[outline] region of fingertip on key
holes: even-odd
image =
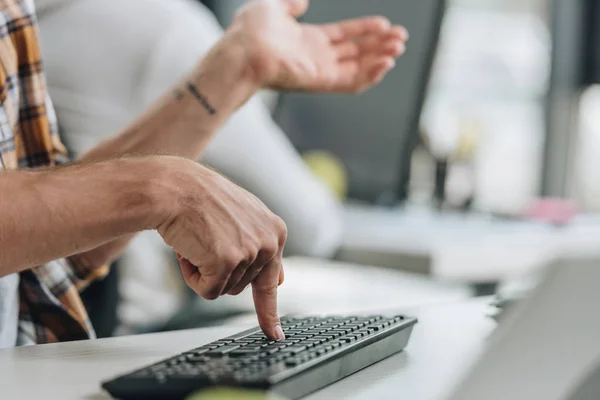
[[[286,338],[282,328],[281,325],[277,325],[275,328],[275,335],[276,339],[281,340],[285,340],[285,338]]]

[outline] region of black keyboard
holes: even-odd
[[[268,340],[257,327],[189,351],[103,383],[102,387],[116,398],[125,400],[134,399],[156,400],[161,399],[183,399],[196,391],[213,387],[225,387],[264,389],[291,399],[300,398],[402,350],[407,344],[416,319],[403,316],[356,316],[352,317],[285,317],[280,320],[287,339],[280,341]]]

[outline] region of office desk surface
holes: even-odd
[[[344,211],[344,238],[338,257],[340,261],[369,265],[379,265],[428,274],[443,280],[470,282],[490,282],[518,277],[536,271],[558,257],[581,254],[598,255],[600,247],[600,214],[584,214],[576,216],[567,226],[559,227],[534,221],[501,219],[474,213],[437,212],[419,207],[400,207],[395,209],[359,206],[347,206]]]
[[[3,350],[0,351],[0,376],[1,398],[34,400],[51,399],[70,400],[74,399],[95,400],[110,399],[100,391],[99,382],[108,378],[242,330],[244,326],[234,326],[88,341]],[[496,324],[486,316],[487,299],[479,299],[414,310],[411,314],[417,316],[419,320],[406,351],[391,357],[308,397],[309,400],[326,399],[389,399],[436,400],[444,397],[480,352],[486,338]]]

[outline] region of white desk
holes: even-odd
[[[338,260],[368,265],[378,265],[404,269],[431,275],[439,279],[474,283],[500,281],[526,275],[539,269],[557,257],[580,254],[600,255],[600,215],[578,215],[569,225],[559,228],[546,224],[520,220],[503,220],[478,214],[440,213],[428,209],[408,208],[386,209],[374,207],[347,206],[344,213],[345,233]]]
[[[496,325],[485,316],[488,300],[469,300],[441,306],[433,306],[413,311],[411,315],[417,315],[420,321],[415,328],[407,350],[309,396],[308,400],[329,399],[391,399],[438,400],[449,391],[480,351],[485,339]],[[243,330],[243,326],[228,327],[157,334],[14,349],[0,351],[0,397],[8,399],[56,399],[69,400],[78,399],[97,400],[108,399],[107,395],[100,392],[99,381],[206,343],[216,339]]]

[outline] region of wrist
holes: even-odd
[[[252,84],[258,88],[262,88],[267,84],[266,80],[265,65],[261,62],[263,58],[260,55],[260,47],[256,45],[259,42],[253,36],[248,34],[243,28],[236,25],[234,25],[228,29],[223,37],[222,43],[225,50],[229,55],[230,58],[236,58],[238,65],[242,65],[242,75],[244,80]]]
[[[273,46],[275,42],[271,32],[262,23],[267,23],[268,17],[259,17],[264,12],[270,12],[267,10],[258,11],[258,15],[249,15],[248,10],[241,10],[235,18],[233,22],[226,32],[225,36],[232,43],[239,45],[245,52],[246,63],[249,73],[260,88],[271,87],[278,78],[280,73],[277,60],[274,57]],[[247,8],[254,7],[250,4]],[[256,10],[249,14],[257,13]]]
[[[216,110],[221,110],[224,102],[228,103],[234,97],[235,108],[240,106],[265,85],[264,76],[261,69],[256,67],[255,51],[245,38],[240,29],[233,27],[227,31],[222,38],[203,59],[189,77],[189,82],[202,90]],[[208,78],[214,76],[219,76],[218,80]],[[235,88],[224,91],[223,88]]]
[[[182,158],[171,156],[153,156],[144,158],[140,170],[133,173],[138,176],[139,182],[137,191],[142,193],[139,198],[146,198],[148,203],[148,217],[144,222],[143,230],[155,230],[167,223],[177,214],[183,187],[178,176],[181,169],[176,166],[180,163],[194,162]]]

